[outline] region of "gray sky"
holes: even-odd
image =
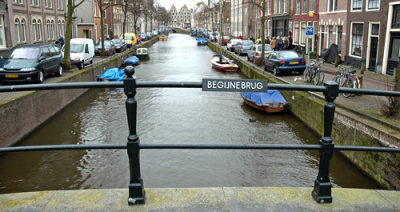
[[[179,11],[184,4],[186,4],[188,8],[188,9],[192,9],[198,2],[202,1],[206,3],[207,5],[208,0],[156,0],[153,2],[157,2],[163,6],[168,10],[170,10],[171,6],[174,4],[177,10]]]

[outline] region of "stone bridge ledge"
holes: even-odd
[[[128,189],[101,189],[46,191],[6,194],[0,194],[0,211],[113,211],[308,211],[400,211],[400,191],[339,188],[332,188],[333,203],[329,204],[319,204],[314,201],[311,196],[312,188],[278,187],[217,187],[215,188],[150,188],[146,189],[146,205],[139,205],[129,206],[127,202],[128,194]]]

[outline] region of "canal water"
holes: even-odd
[[[269,115],[255,110],[246,106],[238,93],[214,92],[203,92],[197,88],[139,88],[136,97],[138,104],[138,134],[141,142],[147,144],[198,144],[317,144],[320,137],[289,113]],[[242,186],[312,187],[318,173],[319,156],[317,151],[289,150],[141,150],[141,172],[145,187],[197,187]],[[129,180],[129,168],[126,150],[73,150],[75,151],[62,151],[9,153],[0,156],[0,193],[62,189],[115,188],[127,188]],[[125,104],[126,97],[121,89],[92,89],[29,136],[18,145],[85,144],[123,144],[127,142],[128,131]],[[150,59],[135,67],[137,81],[198,81],[204,78],[240,79],[244,77],[239,73],[224,73],[211,68],[210,59],[214,53],[205,46],[197,46],[196,40],[188,35],[170,34],[168,41],[158,42],[150,48]],[[335,187],[380,188],[375,183],[339,155],[334,154],[331,165],[331,177]]]

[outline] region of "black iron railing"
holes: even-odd
[[[245,144],[241,145],[197,144],[141,144],[136,131],[137,105],[135,98],[136,92],[136,88],[153,87],[168,88],[202,88],[202,82],[136,82],[134,76],[134,68],[129,66],[124,70],[128,77],[122,82],[84,82],[29,85],[5,86],[0,86],[0,92],[8,92],[38,90],[67,89],[92,88],[123,88],[127,98],[126,103],[126,107],[129,129],[128,141],[126,145],[112,144],[105,144],[87,145],[83,144],[30,146],[10,147],[0,148],[0,153],[5,152],[41,151],[56,150],[97,149],[127,149],[130,167],[130,176],[128,204],[145,204],[145,194],[140,171],[140,149],[232,149],[236,150],[241,149],[256,149],[263,150],[268,149],[291,150],[316,150],[320,151],[320,162],[318,175],[315,181],[312,193],[313,198],[319,203],[332,203],[332,198],[331,189],[332,185],[329,178],[330,162],[334,150],[349,151],[364,151],[383,152],[400,153],[400,148],[373,147],[357,146],[335,146],[332,140],[331,135],[335,109],[334,101],[340,92],[384,96],[393,96],[400,97],[400,92],[392,91],[344,88],[339,87],[337,83],[333,82],[327,82],[322,86],[299,85],[277,84],[268,84],[268,88],[282,90],[312,91],[319,92],[323,92],[326,102],[324,106],[324,132],[319,145],[276,144]]]

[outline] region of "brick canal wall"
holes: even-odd
[[[0,136],[0,147],[5,147],[13,145],[27,135],[36,129],[54,115],[87,91],[87,89],[67,89],[63,90],[52,90],[36,91],[22,92],[22,94],[14,99],[0,103],[0,127],[1,131]],[[150,40],[113,57],[110,57],[91,66],[81,70],[74,69],[60,77],[57,83],[68,82],[85,82],[96,81],[98,76],[102,74],[106,70],[110,68],[119,67],[125,58],[132,56],[136,49],[142,47],[149,47],[154,43],[158,41],[158,36]]]
[[[336,103],[336,110],[332,135],[333,140],[336,145],[371,146],[386,147],[400,147],[400,136],[398,130],[391,128],[360,114],[357,114],[351,109],[345,107],[347,106]],[[358,152],[354,151],[343,151],[342,153],[355,165],[378,182],[382,186],[389,189],[395,189],[400,190],[400,169],[398,168],[400,164],[400,154],[390,153]],[[325,101],[324,96],[310,92],[296,91],[281,91],[289,103],[289,108],[291,112],[313,130],[322,136],[324,128],[323,112]],[[240,59],[234,54],[225,49],[221,49],[214,43],[209,42],[208,44],[211,49],[216,52],[222,52],[226,56],[237,61],[241,71],[245,75],[250,79],[266,79],[271,83],[290,83],[277,78],[271,74],[264,71],[254,65]]]

